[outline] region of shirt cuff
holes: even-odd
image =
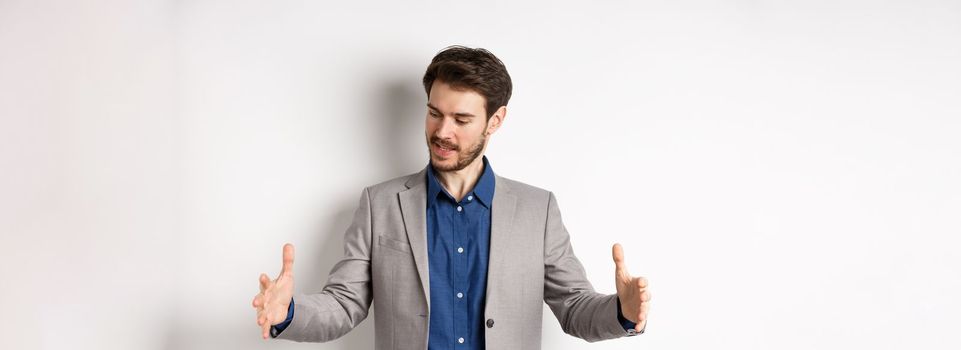
[[[617,301],[617,317],[619,322],[622,326],[628,333],[628,336],[631,336],[644,333],[644,328],[640,331],[635,331],[636,323],[629,320],[624,317],[621,310],[621,304],[618,296]]]
[[[287,316],[285,321],[279,324],[271,326],[270,333],[272,338],[275,338],[288,327],[292,320],[294,313],[294,302],[292,298],[288,308]]]

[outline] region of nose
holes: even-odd
[[[438,138],[445,139],[453,139],[455,127],[453,118],[442,118],[439,122],[439,124],[435,134]]]

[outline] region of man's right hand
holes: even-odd
[[[257,312],[257,323],[262,329],[262,335],[264,339],[268,339],[271,326],[285,321],[288,313],[288,309],[292,299],[294,282],[293,279],[293,270],[294,248],[292,244],[288,243],[283,246],[283,260],[282,269],[277,279],[271,281],[266,274],[261,274],[259,279],[260,291],[254,298],[252,303]]]

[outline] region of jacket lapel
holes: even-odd
[[[428,307],[430,310],[429,285],[429,265],[427,249],[426,210],[426,168],[413,176],[405,184],[408,189],[398,193],[404,224],[411,248]]]
[[[510,236],[516,205],[516,197],[500,176],[495,176],[496,181],[491,216],[491,229],[490,246],[488,265],[488,278],[487,291],[488,301],[491,297],[491,291],[496,291],[500,287],[498,276],[505,276],[510,275],[509,266],[509,261],[512,253]]]

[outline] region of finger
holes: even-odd
[[[262,307],[264,303],[263,302],[263,294],[257,294],[259,295],[255,296],[252,303],[253,307],[258,308]]]
[[[637,323],[634,329],[635,329],[636,332],[639,332],[645,328],[647,320],[645,319],[643,320],[640,321],[642,322]]]
[[[622,246],[618,243],[615,243],[612,248],[612,255],[616,268],[616,273],[621,274],[627,274],[627,271],[624,260],[624,255]]]
[[[270,323],[267,313],[266,311],[262,316],[260,321],[260,325],[262,329],[264,339],[267,339],[269,335]]]
[[[263,339],[268,339],[270,326],[269,322],[264,322],[264,323],[262,326],[262,333]]]
[[[650,303],[641,303],[639,312],[637,318],[638,316],[639,323],[644,321],[648,318]]]
[[[642,289],[646,288],[648,285],[648,280],[644,277],[636,277],[634,281],[637,288]]]
[[[281,274],[284,275],[289,275],[293,273],[294,250],[294,246],[290,243],[286,243],[283,248],[283,262]]]
[[[643,302],[647,302],[651,299],[651,295],[649,291],[644,290],[641,294],[640,297],[641,301]]]
[[[270,287],[270,281],[269,277],[265,274],[261,273],[259,280],[260,284],[260,291],[263,292],[268,288]]]

